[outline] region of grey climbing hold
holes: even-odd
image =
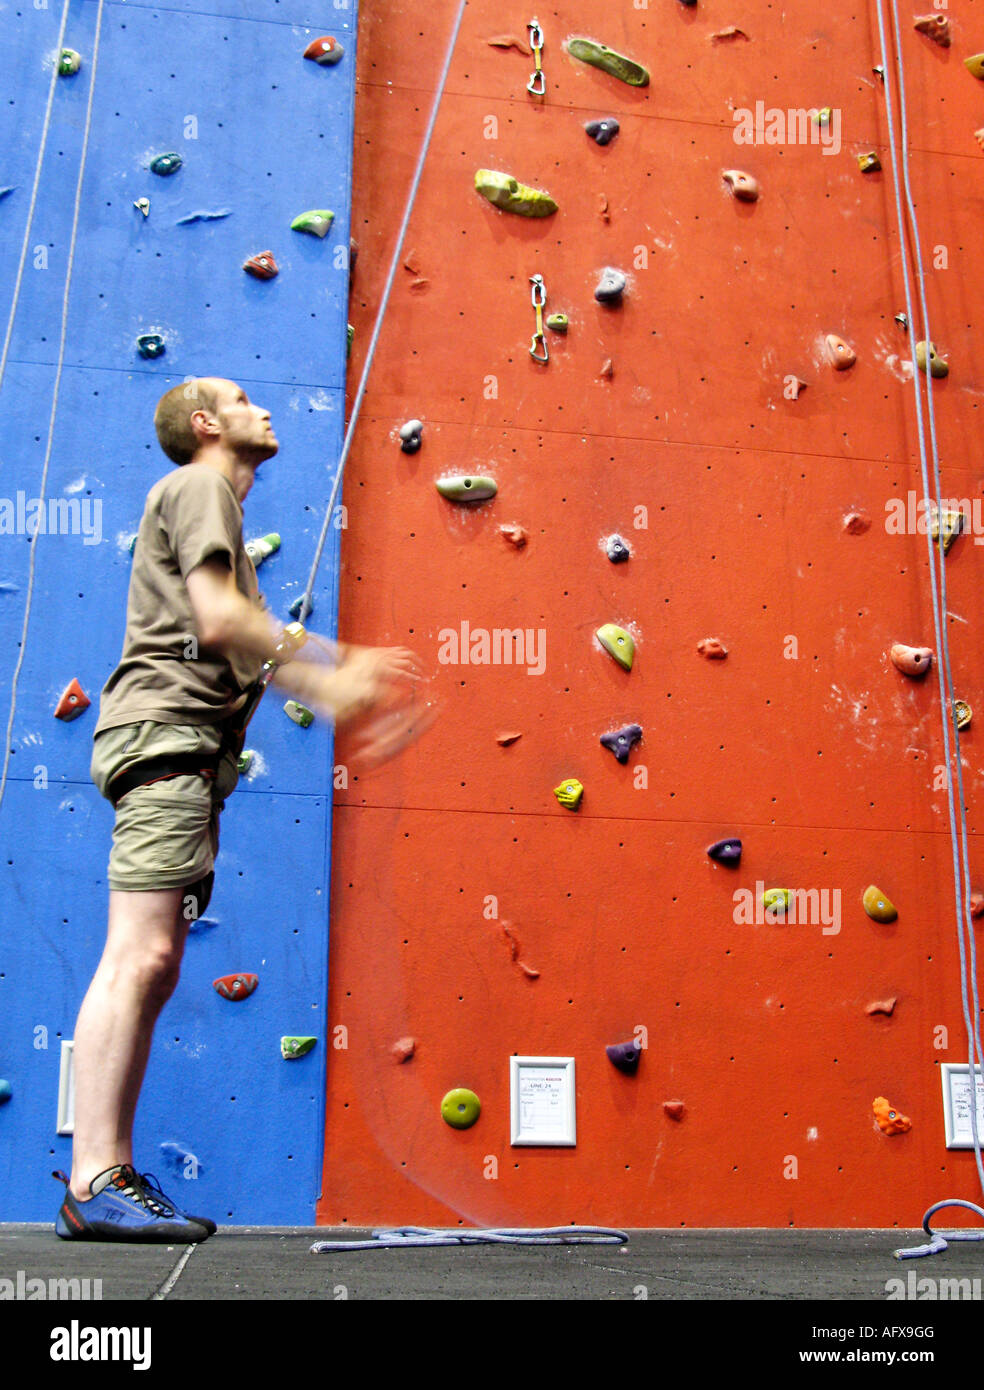
[[[584,128],[587,134],[600,146],[604,146],[611,142],[619,132],[619,122],[613,117],[596,120],[592,120],[585,123]]]
[[[906,313],[901,312],[894,315],[894,320],[904,331],[908,331],[908,318]]]
[[[169,176],[176,172],[182,165],[183,161],[179,153],[169,152],[155,157],[150,163],[150,171],[159,176]]]
[[[163,337],[156,333],[139,335],[136,341],[137,351],[142,358],[149,359],[156,359],[165,354],[165,343]]]
[[[149,217],[150,205],[149,198],[142,197],[133,203],[134,208],[141,212],[144,218]]]
[[[284,711],[292,721],[305,728],[310,726],[314,720],[314,713],[294,699],[284,702]]]
[[[612,751],[618,762],[623,764],[627,762],[631,749],[642,738],[643,730],[638,724],[630,724],[618,730],[607,733],[599,737],[602,745]]]
[[[627,561],[630,557],[631,553],[628,546],[618,534],[610,536],[606,543],[606,555],[612,563],[621,563]]]
[[[399,436],[401,440],[401,448],[403,452],[410,454],[417,452],[421,448],[423,424],[419,419],[412,419],[404,424],[399,431]]]
[[[724,864],[735,866],[740,862],[742,850],[742,843],[740,839],[734,838],[727,838],[714,843],[707,849],[707,853],[714,861]]]
[[[253,564],[257,569],[262,563],[279,549],[281,544],[281,536],[276,533],[270,533],[265,536],[245,543],[246,552]]]
[[[216,211],[197,210],[177,220],[176,225],[189,225],[196,222],[203,221],[221,220],[231,215],[231,209],[224,209]]]
[[[616,304],[620,303],[626,286],[626,276],[620,271],[612,267],[606,267],[603,272],[593,295],[598,302]]]
[[[632,1074],[636,1072],[641,1054],[641,1047],[637,1041],[634,1040],[606,1046],[606,1055],[617,1069],[628,1074]]]

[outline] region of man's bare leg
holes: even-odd
[[[181,912],[186,889],[145,892],[110,891],[107,941],[102,957],[80,1010],[74,1037],[75,1111],[71,1192],[82,1202],[90,1197],[89,1183],[99,1174],[118,1165],[132,1163],[132,1134],[134,1117],[157,1019],[177,983],[189,924]]]

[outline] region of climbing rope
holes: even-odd
[[[977,1119],[975,1058],[984,1061],[980,1036],[975,943],[971,919],[969,858],[959,735],[953,703],[953,687],[946,627],[946,580],[942,530],[942,498],[932,393],[932,377],[928,364],[924,373],[913,362],[913,370],[922,485],[926,502],[931,499],[922,397],[922,380],[924,376],[933,470],[938,541],[934,541],[929,525],[926,529],[945,757],[963,1013],[968,1037],[971,1129],[978,1176],[984,1191],[984,1169]],[[918,225],[909,175],[904,69],[896,0],[891,1],[898,78],[901,148],[897,146],[882,0],[877,5],[894,187],[907,315],[911,333],[915,325],[909,269],[905,251],[906,232],[899,177],[901,163],[925,343],[932,344]],[[935,1235],[928,1224],[933,1213],[945,1207],[962,1205],[984,1216],[980,1208],[958,1198],[937,1203],[924,1215],[923,1224],[931,1243],[893,1252],[900,1259],[930,1255],[945,1249],[947,1240],[983,1240],[984,1231]],[[955,807],[951,767],[955,759],[958,803]],[[955,740],[951,754],[947,710]],[[974,1010],[968,999],[968,975]],[[940,568],[939,586],[936,571],[937,562]]]
[[[60,335],[54,385],[39,493],[42,513],[44,509],[48,471],[52,451],[66,340],[70,287],[73,269],[84,175],[89,141],[104,1],[99,0],[96,20],[86,112],[63,294]],[[23,624],[16,663],[11,682],[11,701],[5,741],[3,766],[0,775],[0,806],[2,806],[12,748],[11,741],[16,709],[17,685],[27,646],[27,636],[35,576],[39,529],[32,538]],[[32,217],[43,152],[42,144],[25,240],[25,247]],[[1,382],[13,320],[11,316],[0,369]],[[66,13],[63,13],[62,26],[59,37],[59,48],[63,37]],[[50,112],[50,101],[45,123],[45,140]]]
[[[399,1228],[375,1230],[369,1240],[315,1242],[310,1248],[310,1253],[324,1253],[343,1250],[360,1250],[394,1248],[478,1245],[483,1244],[558,1245],[583,1244],[606,1245],[623,1245],[628,1243],[628,1234],[615,1229],[586,1226],[565,1226],[549,1228],[498,1228],[455,1231],[408,1226]]]
[[[389,271],[344,440],[314,559],[311,568],[298,616],[302,623],[311,609],[311,595],[347,460],[393,283],[399,259],[433,132],[446,81],[467,1],[461,0],[447,50],[434,101],[400,227]]]

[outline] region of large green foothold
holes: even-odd
[[[558,206],[548,193],[519,183],[514,177],[505,173],[480,168],[475,174],[475,189],[500,209],[531,218],[543,218],[558,211]]]
[[[296,217],[291,223],[291,230],[308,233],[322,238],[328,233],[334,219],[334,213],[328,209],[309,210]]]
[[[566,334],[569,327],[569,319],[568,315],[559,312],[547,316],[545,321],[548,328],[553,331],[560,334]]]
[[[567,49],[571,56],[599,68],[629,85],[640,87],[649,85],[650,77],[645,67],[631,59],[593,40],[582,37],[574,37],[568,40]]]
[[[254,566],[258,568],[266,558],[268,558],[280,548],[282,538],[276,533],[270,533],[263,537],[246,543],[245,549]]]
[[[240,775],[246,774],[249,770],[252,764],[254,756],[253,750],[249,749],[244,749],[237,759],[237,770]]]
[[[776,914],[785,913],[789,906],[790,898],[790,890],[786,888],[772,888],[764,891],[762,898],[763,908]]]
[[[461,501],[486,500],[497,495],[497,485],[494,479],[485,476],[467,475],[446,476],[436,481],[435,486],[441,495],[449,500]]]
[[[614,624],[606,624],[597,630],[596,636],[607,652],[626,670],[631,670],[633,664],[635,649],[634,641],[630,633]]]
[[[915,357],[917,367],[923,372],[927,372],[927,366],[932,377],[937,378],[947,377],[949,369],[948,365],[937,353],[934,344],[923,341],[916,344]]]
[[[289,1060],[301,1057],[313,1049],[317,1041],[316,1037],[304,1036],[286,1036],[281,1038],[281,1054],[284,1059]]]
[[[58,69],[59,75],[65,76],[77,74],[81,65],[81,57],[77,52],[69,48],[62,48],[58,63]]]
[[[314,720],[314,713],[294,699],[286,701],[283,708],[288,717],[303,728],[310,727]]]
[[[479,1099],[475,1093],[465,1088],[457,1088],[448,1092],[444,1097],[441,1104],[442,1117],[450,1126],[460,1129],[468,1128],[476,1122],[481,1112],[481,1105]]]

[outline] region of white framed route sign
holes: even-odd
[[[511,1056],[510,1060],[511,1142],[512,1146],[576,1146],[575,1058]]]
[[[947,1149],[972,1149],[974,1144],[971,1117],[971,1089],[969,1064],[944,1063],[941,1067],[945,1126],[945,1141]],[[978,1139],[984,1147],[984,1078],[979,1067],[975,1067]]]

